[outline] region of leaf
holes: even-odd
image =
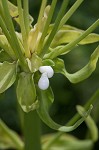
[[[79,119],[73,126],[62,126],[54,122],[51,118],[49,114],[48,110],[53,100],[53,94],[51,88],[47,89],[48,90],[43,91],[38,88],[37,89],[37,95],[39,102],[39,109],[38,107],[37,111],[42,121],[51,128],[55,130],[57,130],[63,132],[69,132],[74,130],[75,129],[84,121],[85,117],[87,117],[89,114],[92,108],[91,106],[90,108],[87,112],[83,114],[83,118]]]
[[[33,30],[32,28],[29,34],[28,42],[29,48],[33,54],[34,50],[35,51],[38,53],[39,50],[38,47],[42,34],[44,30],[45,24],[47,20],[48,14],[50,9],[50,5],[49,5],[45,8],[43,16],[41,19],[41,24],[43,25],[38,25],[38,23],[34,25]]]
[[[43,142],[44,140],[43,145],[43,150],[92,150],[93,146],[93,141],[91,140],[86,139],[88,140],[80,140],[75,137],[71,135],[66,133],[67,134],[61,135],[62,136],[56,139],[58,140],[56,140],[52,143],[50,143],[52,139],[55,135],[55,134],[48,135],[43,137]]]
[[[4,150],[10,148],[17,149],[23,149],[24,144],[23,143],[21,139],[20,138],[17,133],[8,128],[4,122],[0,119],[0,149],[3,149],[1,150],[5,149]]]
[[[63,27],[58,31],[62,30],[66,30],[64,31],[68,30],[72,30],[83,31],[83,30],[77,28],[69,25],[63,25]],[[54,24],[50,24],[48,31],[48,34],[52,31]]]
[[[89,61],[87,65],[80,70],[72,74],[68,73],[66,69],[65,68],[64,61],[61,59],[57,58],[53,60],[55,64],[55,66],[53,66],[53,68],[56,73],[60,73],[66,76],[70,82],[75,83],[81,82],[81,81],[86,79],[92,74],[96,67],[97,62],[99,57],[99,45],[92,54]]]
[[[0,46],[4,51],[5,49],[5,51],[11,58],[15,60],[16,58],[16,57],[10,45],[9,44],[5,35],[0,35]]]
[[[23,111],[28,112],[37,108],[38,106],[38,101],[36,101],[36,93],[35,86],[33,78],[33,75],[28,73],[22,72],[19,77],[17,88],[16,93],[17,91],[17,95],[18,101],[20,105],[23,110]]]
[[[42,59],[39,57],[34,53],[33,53],[31,58],[29,59],[27,59],[28,64],[29,68],[32,73],[37,71],[38,70],[41,65],[42,67]]]
[[[19,24],[19,18],[18,9],[15,5],[8,1],[8,5],[10,13],[10,14],[15,21]],[[29,15],[30,23],[30,27],[33,21],[33,19],[31,15]]]
[[[0,63],[0,93],[2,93],[6,90],[15,82],[16,78],[16,63],[15,62],[11,63],[7,62],[2,62],[4,63]]]
[[[54,66],[55,65],[53,61],[50,59],[46,59],[42,61],[44,67],[45,66]]]
[[[90,115],[85,119],[86,124],[90,131],[92,141],[95,142],[98,140],[98,129],[94,121]],[[82,117],[82,115],[85,111],[85,109],[81,106],[79,105],[76,107],[78,112]]]
[[[53,40],[51,46],[53,48],[57,47],[57,46],[72,42],[73,41],[77,39],[84,31],[80,30],[76,31],[78,30],[60,30],[56,35]],[[88,44],[92,43],[99,42],[99,35],[94,33],[92,33],[90,34],[79,43],[77,44],[85,45],[83,44]]]
[[[12,62],[12,60],[7,53],[3,50],[1,50],[0,53],[0,62],[4,63],[3,62],[5,61]]]

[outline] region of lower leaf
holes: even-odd
[[[16,63],[15,62],[11,63],[7,62],[2,62],[4,63],[0,63],[0,93],[2,93],[6,90],[15,82],[16,78]]]
[[[47,89],[48,90],[43,91],[37,88],[38,95],[39,105],[39,109],[38,107],[37,111],[42,121],[51,128],[55,130],[61,131],[64,132],[68,132],[72,131],[78,127],[85,119],[90,113],[90,112],[92,108],[91,106],[88,111],[82,115],[84,116],[76,122],[73,126],[62,126],[54,122],[51,118],[49,114],[49,106],[51,105],[53,98],[53,94],[51,90],[51,88]]]
[[[33,75],[28,73],[23,72],[23,73],[20,74],[17,87],[17,95],[18,101],[23,110],[23,111],[28,112],[37,108],[38,106],[38,101],[36,101],[36,93],[33,77]]]
[[[4,150],[10,148],[19,149],[23,149],[24,144],[23,143],[20,138],[17,134],[17,133],[8,128],[5,123],[1,120],[0,121],[0,149]]]

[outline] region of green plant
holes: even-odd
[[[69,123],[67,123],[67,126],[62,126],[54,122],[51,118],[49,114],[49,108],[54,100],[54,96],[51,87],[49,87],[49,80],[53,75],[55,73],[60,73],[64,75],[71,83],[77,83],[86,79],[92,74],[96,67],[97,62],[99,57],[99,46],[94,50],[87,65],[80,70],[75,73],[71,74],[67,72],[65,68],[64,61],[58,57],[58,56],[67,54],[77,46],[92,43],[99,42],[99,34],[92,33],[99,25],[99,19],[94,23],[85,31],[76,28],[65,24],[72,15],[84,0],[77,0],[67,13],[65,15],[66,8],[70,0],[63,0],[60,10],[54,24],[51,24],[51,22],[57,2],[57,0],[52,0],[52,4],[47,6],[47,0],[42,0],[41,7],[37,22],[34,26],[32,26],[33,18],[29,15],[28,8],[28,0],[22,0],[24,1],[17,0],[17,6],[13,5],[13,4],[6,0],[0,0],[0,45],[1,49],[0,54],[0,93],[2,93],[6,90],[13,84],[16,82],[17,86],[16,91],[19,104],[24,112],[24,124],[25,148],[23,143],[20,139],[17,134],[12,131],[0,120],[0,125],[1,131],[4,135],[1,144],[2,147],[6,148],[10,147],[18,149],[27,149],[25,150],[37,149],[37,150],[41,149],[40,140],[40,135],[39,116],[45,124],[54,129],[63,132],[69,132],[75,129],[85,120],[92,134],[95,131],[94,135],[91,140],[85,142],[86,147],[90,149],[94,141],[96,141],[98,137],[97,132],[97,128],[94,122],[90,116],[91,109],[95,99],[94,97],[86,104],[84,108],[77,106],[78,114],[73,117]],[[63,133],[59,133],[53,140],[48,137],[48,141],[44,143],[43,149],[55,149],[50,145]],[[76,148],[81,149],[82,145],[77,144],[81,141],[73,140],[73,137],[70,137],[70,141],[67,140],[67,145],[63,144],[68,149],[72,148],[69,143],[72,141]],[[12,19],[16,21],[20,28],[21,32],[15,31],[14,26]],[[65,143],[60,137],[55,144],[57,149],[59,143]],[[36,142],[31,141],[34,137]],[[95,97],[99,95],[96,91]],[[31,131],[28,131],[30,127]],[[22,6],[22,1],[23,3],[23,9]],[[90,125],[87,123],[90,122]]]

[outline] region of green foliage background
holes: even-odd
[[[94,73],[86,80],[80,83],[76,84],[72,84],[63,76],[59,74],[55,74],[50,83],[54,92],[55,98],[54,104],[53,105],[50,111],[50,114],[54,120],[61,124],[65,123],[74,115],[76,111],[75,106],[78,104],[84,104],[92,95],[99,87],[99,63],[98,61],[97,67]],[[21,133],[19,119],[17,111],[17,104],[15,91],[15,87],[12,87],[4,93],[0,95],[0,118],[2,118],[9,127],[15,130],[19,133]],[[69,20],[69,21],[66,23],[71,25],[85,30],[86,29],[99,17],[99,0],[85,0],[79,8],[75,13]],[[90,55],[94,49],[96,47],[97,43],[95,44],[91,44],[84,46],[80,46],[77,48],[73,50],[68,54],[65,56],[61,57],[65,60],[65,64],[68,71],[72,73],[83,67],[88,61]],[[30,12],[31,14],[34,18],[34,23],[36,22],[40,6],[41,0],[30,0]],[[81,139],[85,138],[87,127],[86,129],[84,122],[80,127],[73,132],[72,133]],[[99,101],[98,101],[93,109],[92,114],[94,119],[97,123],[97,124],[99,128]],[[50,129],[42,123],[42,134],[48,133],[51,132],[56,132]],[[60,0],[59,0],[54,17],[55,18],[57,14],[58,13],[59,7],[62,1]],[[76,0],[70,0],[70,2],[68,8],[69,9],[75,1]],[[94,149],[97,150],[99,146],[99,142],[97,142]],[[94,31],[99,34],[99,28],[98,28]],[[12,0],[12,2],[16,3],[16,0]]]

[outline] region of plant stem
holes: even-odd
[[[23,2],[23,6],[24,10],[23,8],[23,14],[25,25],[26,33],[28,37],[28,35],[30,30],[29,21],[29,1],[28,0],[24,0]]]
[[[40,56],[41,57],[43,57],[46,52],[48,49],[56,33],[60,23],[60,21],[62,18],[64,14],[68,4],[69,0],[65,1],[67,0],[63,0],[63,2],[61,6],[60,10],[57,17],[53,28],[44,46],[42,50],[42,52]]]
[[[25,142],[25,150],[41,150],[41,146],[40,139],[41,135],[40,137],[40,121],[36,111],[31,111],[33,112],[25,113],[24,114],[24,128]]]
[[[2,22],[3,23],[0,22],[2,26],[0,27],[4,28],[5,33],[6,33],[8,41],[10,40],[11,46],[12,46],[15,53],[18,58],[19,58],[20,62],[21,65],[24,70],[28,70],[28,67],[25,59],[22,52],[23,47],[20,47],[20,44],[15,32],[14,27],[10,14],[8,6],[7,0],[2,0],[3,12],[5,18],[3,21],[1,17],[0,19]],[[8,27],[8,31],[7,29]],[[4,24],[4,27],[3,26]]]
[[[46,23],[44,27],[44,31],[43,32],[38,46],[38,51],[37,51],[39,55],[42,49],[42,45],[45,43],[43,43],[45,38],[46,37],[49,26],[50,23],[53,16],[54,11],[57,1],[58,0],[52,0],[52,2],[48,16]]]
[[[74,13],[84,0],[77,0],[74,4],[64,16],[61,21],[59,25],[58,31],[62,26],[63,26]]]
[[[19,12],[19,22],[20,22],[20,28],[21,28],[22,38],[23,39],[23,45],[25,50],[25,55],[26,55],[26,57],[28,57],[29,58],[31,55],[29,49],[28,49],[27,39],[28,39],[27,31],[25,25],[27,26],[27,20],[29,19],[27,18],[28,16],[27,16],[28,14],[26,13],[26,14],[23,14],[23,9],[22,9],[22,5],[20,0],[17,0],[17,5],[18,5],[18,12]],[[26,15],[26,18],[24,19],[24,15]],[[23,5],[26,5],[27,3],[26,2],[28,2],[28,1],[25,1],[26,4]],[[24,10],[25,13],[25,10]],[[26,21],[26,22],[25,21]],[[26,24],[25,24],[26,23]]]

